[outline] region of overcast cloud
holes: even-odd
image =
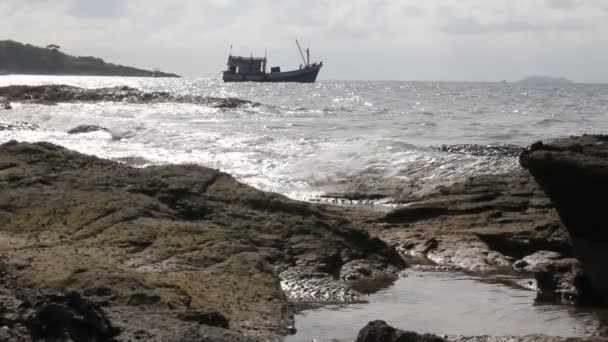
[[[148,68],[156,68],[189,76],[214,76],[224,67],[230,44],[235,45],[234,53],[263,55],[266,47],[273,66],[296,67],[301,63],[293,41],[296,36],[312,49],[313,59],[321,59],[327,64],[320,76],[325,79],[463,80],[515,80],[531,74],[562,76],[583,82],[608,82],[608,0],[598,0],[296,0],[0,0],[0,39],[12,39],[37,45],[58,44],[69,54],[98,56],[112,62]]]

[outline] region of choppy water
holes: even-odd
[[[0,122],[23,121],[39,124],[41,131],[0,131],[0,140],[51,141],[83,152],[116,159],[142,160],[146,163],[197,163],[221,169],[254,186],[302,199],[312,198],[338,179],[363,175],[429,182],[445,182],[475,173],[507,171],[518,166],[515,159],[453,155],[430,151],[429,145],[463,143],[527,145],[539,139],[580,133],[602,132],[608,124],[608,85],[525,86],[517,84],[493,83],[353,82],[321,82],[314,84],[226,84],[212,79],[155,79],[91,77],[0,76],[0,85],[58,83],[92,88],[106,86],[127,85],[147,90],[161,90],[183,94],[238,97],[261,102],[263,106],[230,110],[216,109],[198,105],[168,103],[149,105],[114,103],[82,104],[63,104],[52,107],[37,105],[16,105],[14,110],[0,112]],[[68,136],[65,131],[84,123],[108,127],[113,133],[96,133]]]
[[[420,332],[430,332],[441,335],[455,335],[478,336],[483,335],[508,336],[520,336],[536,334],[544,334],[550,336],[581,336],[593,334],[598,327],[598,312],[565,306],[534,304],[535,292],[527,290],[516,289],[501,285],[484,282],[466,275],[451,273],[426,273],[413,271],[405,278],[398,280],[394,286],[368,297],[369,303],[365,304],[338,306],[328,306],[295,315],[297,334],[286,338],[286,342],[335,341],[353,341],[360,329],[370,321],[381,319],[398,328]]]

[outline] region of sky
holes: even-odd
[[[100,57],[114,63],[177,73],[184,76],[201,77],[215,76],[224,69],[231,44],[236,55],[263,55],[268,50],[269,66],[280,65],[283,69],[298,68],[301,60],[294,41],[297,36],[304,46],[310,47],[313,60],[323,60],[325,64],[319,79],[356,80],[510,81],[533,75],[544,75],[567,78],[580,82],[608,82],[608,0],[0,0],[0,39],[11,39],[36,45],[58,44],[68,54]]]

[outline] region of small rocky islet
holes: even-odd
[[[44,105],[55,105],[59,103],[65,103],[120,102],[138,104],[146,104],[168,102],[200,104],[216,108],[230,109],[245,106],[257,107],[260,103],[234,98],[212,97],[193,95],[177,95],[172,93],[159,91],[147,92],[127,86],[89,89],[66,85],[58,85],[53,84],[40,86],[22,85],[16,85],[0,87],[0,107],[8,111],[12,108],[11,103],[39,104]]]
[[[518,154],[524,169],[505,174],[476,176],[423,194],[402,196],[396,209],[386,212],[362,208],[306,203],[254,189],[217,170],[191,165],[173,165],[139,168],[82,154],[48,143],[8,142],[0,146],[0,328],[0,341],[66,340],[81,341],[279,341],[294,330],[293,312],[310,304],[356,302],[395,279],[407,267],[464,271],[494,277],[507,274],[523,281],[511,285],[533,287],[541,300],[578,305],[599,305],[608,296],[604,270],[605,234],[599,224],[604,221],[608,138],[601,136],[582,136],[535,144],[529,148],[464,145],[436,147],[444,153],[464,153],[510,158]],[[147,93],[128,87],[91,90],[66,86],[0,87],[3,104],[18,102],[50,105],[58,102],[114,101],[142,103],[169,101],[200,103],[225,108],[256,103],[198,97],[183,98],[167,93]],[[604,341],[601,337],[566,339],[540,336],[516,337],[443,337],[400,331],[378,320],[362,329],[356,341]],[[375,189],[372,198],[394,197],[395,189]],[[72,130],[73,134],[101,131],[105,128],[85,125]]]

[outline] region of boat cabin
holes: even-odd
[[[265,74],[266,72],[267,59],[265,58],[246,57],[234,56],[230,55],[228,59],[228,72],[230,73],[242,75],[254,75]]]

